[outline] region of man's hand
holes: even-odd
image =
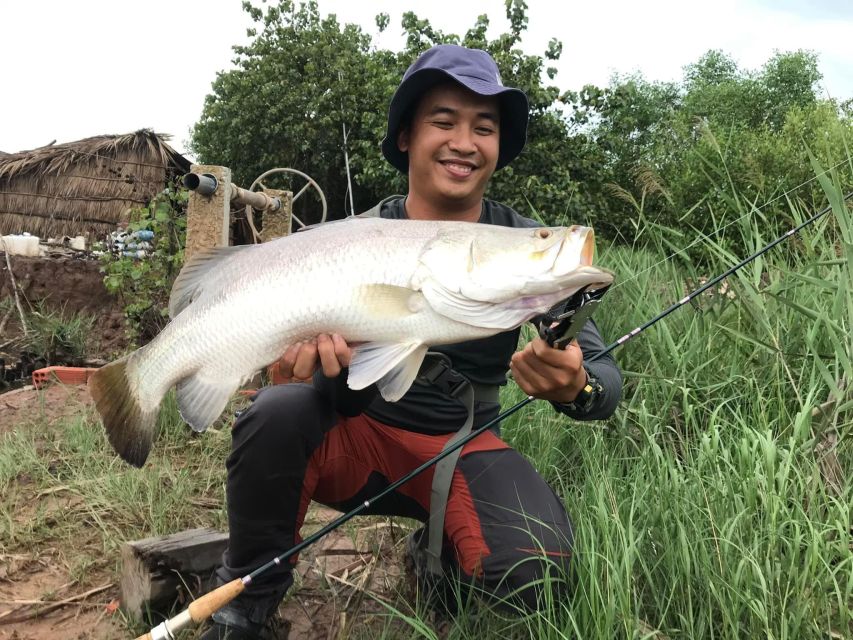
[[[349,365],[351,357],[351,349],[345,340],[339,335],[320,334],[313,340],[292,345],[287,349],[278,364],[280,374],[290,382],[306,381],[311,379],[316,369],[321,366],[324,374],[328,377],[335,377],[340,374],[341,370]]]
[[[552,348],[547,342],[540,338],[536,338],[526,345],[523,350],[515,353],[511,359],[510,368],[514,379],[520,388],[529,395],[541,399],[563,403],[572,402],[586,383],[587,376],[583,366],[583,354],[576,340],[571,342],[564,350]]]

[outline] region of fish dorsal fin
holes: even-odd
[[[182,380],[177,384],[176,393],[178,408],[182,419],[190,425],[193,430],[200,432],[206,430],[224,410],[227,404],[242,382],[240,379],[230,379],[223,376],[217,371],[200,370],[191,376]]]
[[[413,383],[428,347],[419,342],[391,343],[373,343],[361,344],[353,348],[353,353],[349,368],[348,385],[352,390],[360,390],[376,382],[384,399],[391,402],[399,400]]]
[[[256,246],[257,245],[239,245],[237,246],[217,247],[203,250],[193,256],[191,260],[184,265],[174,283],[171,291],[168,310],[171,318],[175,317],[196,298],[213,279],[208,277],[217,271],[217,267],[236,254]]]

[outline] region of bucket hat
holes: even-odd
[[[528,120],[528,103],[526,95],[519,89],[504,86],[496,63],[488,53],[482,50],[447,44],[434,46],[419,56],[407,70],[390,103],[386,134],[381,146],[383,154],[390,164],[403,173],[408,173],[408,154],[398,148],[397,137],[404,118],[424,93],[433,86],[449,79],[482,96],[497,96],[500,103],[500,146],[496,169],[500,169],[514,159],[525,146]]]

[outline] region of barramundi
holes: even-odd
[[[397,402],[413,383],[428,347],[488,337],[515,328],[584,287],[596,288],[612,283],[612,274],[593,266],[594,236],[592,229],[580,226],[562,227],[512,228],[470,222],[365,219],[332,223],[263,244],[217,248],[199,254],[184,266],[172,288],[169,304],[170,322],[150,343],[96,371],[88,384],[111,444],[125,461],[140,467],[146,460],[154,439],[159,405],[170,388],[175,387],[180,416],[196,431],[203,431],[221,415],[233,394],[258,371],[279,359],[289,346],[324,333],[341,335],[354,348],[346,382],[355,391],[375,383],[384,399]]]

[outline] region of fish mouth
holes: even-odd
[[[593,229],[588,227],[573,226],[566,230],[552,268],[552,272],[557,276],[565,275],[580,266],[591,266],[593,261],[595,245]]]

